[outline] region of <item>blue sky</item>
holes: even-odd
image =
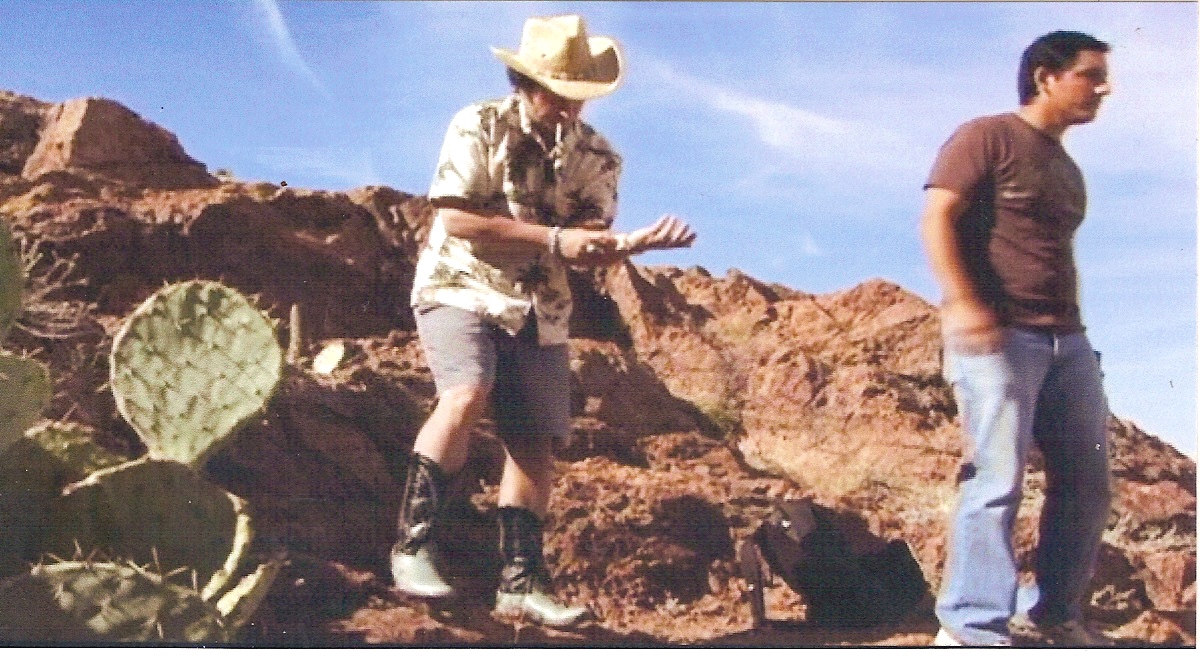
[[[625,156],[619,228],[633,229],[668,211],[686,217],[701,235],[692,250],[640,256],[640,263],[700,264],[719,276],[733,266],[761,279],[816,293],[843,290],[875,276],[893,281],[933,302],[939,297],[916,233],[924,179],[937,149],[957,124],[974,116],[1014,110],[1016,65],[1023,47],[1039,35],[1059,28],[1086,31],[1113,44],[1110,65],[1115,91],[1093,124],[1071,129],[1064,140],[1088,178],[1090,212],[1076,239],[1085,317],[1094,346],[1102,351],[1112,410],[1196,457],[1197,3],[970,3],[636,2],[568,3],[177,1],[6,1],[0,4],[0,87],[54,103],[78,96],[111,97],[176,134],[193,158],[243,178],[332,191],[379,183],[415,194],[426,191],[447,121],[460,106],[508,92],[503,70],[487,46],[516,47],[526,16],[581,12],[594,33],[616,36],[624,46],[629,69],[622,89],[585,107],[586,116]]]

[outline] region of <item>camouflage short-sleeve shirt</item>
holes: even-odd
[[[468,106],[453,118],[443,144],[429,196],[434,205],[451,198],[467,209],[489,214],[506,213],[519,220],[544,225],[569,227],[584,221],[610,226],[615,218],[621,159],[608,142],[587,123],[578,122],[560,131],[553,141],[544,140],[532,128],[524,102],[516,95]],[[524,326],[532,308],[536,319],[540,344],[565,344],[572,301],[564,264],[544,246],[475,243],[448,235],[440,218],[435,218],[427,243],[418,257],[411,304],[447,305],[471,311],[515,335]]]

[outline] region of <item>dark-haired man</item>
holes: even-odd
[[[1008,645],[1018,590],[1018,573],[1012,545],[1014,522],[1021,499],[1024,468],[1030,449],[1036,445],[1045,457],[1046,485],[1035,564],[1040,597],[1027,616],[1049,642],[1060,645],[1104,645],[1111,641],[1082,624],[1082,607],[1110,507],[1106,430],[1108,411],[1098,359],[1087,338],[1081,321],[1072,238],[1084,217],[1086,196],[1082,173],[1060,143],[1063,133],[1071,126],[1092,121],[1108,93],[1107,44],[1079,32],[1054,32],[1038,38],[1023,53],[1018,76],[1020,107],[1014,112],[975,119],[961,126],[941,148],[927,182],[922,232],[931,267],[943,290],[942,315],[946,374],[958,401],[966,441],[948,557],[936,611],[942,627],[934,641],[938,645]]]
[[[623,68],[619,45],[608,37],[589,37],[582,17],[572,15],[529,19],[518,52],[493,48],[494,54],[506,64],[514,92],[505,98],[470,105],[454,117],[445,137],[429,198],[436,210],[428,241],[417,262],[412,299],[419,337],[438,390],[438,403],[414,442],[398,523],[398,538],[391,555],[392,575],[399,591],[423,597],[445,597],[453,591],[439,573],[432,532],[449,480],[466,462],[472,427],[490,407],[506,452],[499,492],[500,551],[504,562],[495,607],[498,616],[517,616],[555,627],[576,623],[586,608],[564,604],[554,595],[543,553],[543,524],[554,475],[553,444],[570,430],[568,322],[572,304],[567,278],[568,266],[603,266],[643,250],[689,246],[696,236],[688,225],[672,215],[624,236],[608,232],[615,219],[621,158],[598,132],[579,119],[584,102],[613,92],[622,80]]]

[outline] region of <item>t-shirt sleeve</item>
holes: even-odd
[[[926,189],[935,187],[968,195],[991,173],[994,152],[990,145],[988,123],[978,120],[960,126],[942,146],[939,151],[924,187]]]
[[[469,107],[456,114],[447,130],[440,153],[433,181],[428,195],[432,203],[445,198],[468,199],[485,197],[489,190],[489,173],[481,113],[478,107]]]

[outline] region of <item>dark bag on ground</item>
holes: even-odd
[[[794,591],[803,596],[807,604],[807,621],[817,625],[835,627],[868,627],[892,623],[906,616],[927,594],[929,586],[906,541],[897,539],[886,541],[865,530],[853,531],[831,510],[818,506],[807,500],[777,500],[773,517],[759,526],[749,542],[742,545],[739,558],[743,575],[749,584],[752,608],[756,624],[765,621],[763,590],[765,570],[783,579]]]

